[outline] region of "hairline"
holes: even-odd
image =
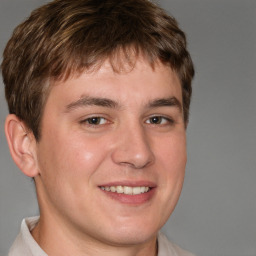
[[[79,78],[83,74],[90,74],[97,73],[106,62],[110,60],[115,53],[111,53],[109,57],[99,59],[95,64],[89,67],[86,67],[69,72],[69,70],[64,71],[60,76],[55,78],[53,77],[48,77],[44,80],[42,88],[42,103],[39,123],[38,124],[38,138],[35,139],[39,142],[41,137],[42,129],[42,121],[46,104],[52,88],[56,85],[56,82],[64,82],[70,79],[75,78]],[[146,54],[142,52],[143,53],[137,54],[133,57],[133,61],[132,63],[124,57],[121,61],[122,66],[118,69],[111,65],[110,66],[113,72],[117,74],[126,73],[130,73],[134,69],[137,62],[141,57],[154,71],[155,65],[160,63],[165,66],[169,67],[176,74],[178,78],[180,83],[180,88],[183,95],[183,88],[181,79],[177,71],[172,67],[170,62],[165,62],[161,61],[158,57],[151,61],[147,58]],[[130,69],[122,69],[123,65],[129,64]],[[184,104],[183,99],[181,103],[183,109]],[[184,119],[184,124],[186,121]],[[184,115],[184,110],[183,113]]]

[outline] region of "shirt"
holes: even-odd
[[[31,217],[29,218],[23,219],[20,232],[13,244],[9,252],[8,256],[48,256],[37,243],[32,236],[30,232],[36,225],[40,217]],[[158,235],[158,256],[196,256],[182,249],[176,245],[170,242],[164,234],[160,233]]]

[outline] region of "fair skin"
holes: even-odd
[[[127,256],[156,255],[156,239],[157,233],[167,220],[174,208],[180,195],[184,177],[186,161],[186,135],[183,117],[181,85],[176,73],[169,67],[157,62],[154,69],[142,57],[137,60],[134,70],[127,72],[115,73],[106,61],[98,71],[83,74],[78,77],[73,77],[64,82],[56,82],[52,88],[46,103],[42,119],[41,139],[37,143],[33,136],[15,115],[8,115],[6,122],[6,135],[14,161],[26,175],[35,178],[41,217],[39,223],[32,232],[33,237],[48,255],[80,255]],[[116,190],[123,193],[112,192]]]

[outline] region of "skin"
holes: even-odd
[[[183,117],[181,85],[176,73],[168,66],[156,62],[154,70],[143,58],[139,58],[133,70],[128,72],[115,73],[107,62],[97,71],[54,83],[46,103],[42,120],[42,136],[38,143],[28,131],[24,124],[13,115],[8,116],[6,123],[6,134],[14,160],[25,174],[35,178],[41,218],[39,222],[32,232],[33,237],[48,255],[70,255],[156,255],[156,234],[170,216],[178,200],[182,187],[186,162],[186,133]],[[99,187],[113,184],[136,186],[150,185],[152,189],[148,195],[144,194],[140,197],[124,196],[116,198]]]

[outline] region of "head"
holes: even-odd
[[[157,60],[171,67],[178,75],[181,82],[184,114],[184,123],[188,122],[191,91],[191,83],[194,73],[192,61],[186,47],[186,41],[184,33],[180,30],[175,19],[167,15],[163,10],[147,0],[128,0],[120,1],[116,0],[102,1],[90,0],[86,1],[76,0],[56,0],[32,12],[31,16],[16,28],[4,51],[3,61],[1,65],[7,100],[10,113],[15,115],[25,122],[28,129],[32,131],[36,139],[40,140],[40,124],[44,109],[44,106],[51,88],[55,81],[67,79],[71,76],[78,75],[85,71],[94,70],[100,67],[104,61],[109,60],[115,72],[121,72],[123,66],[129,65],[132,70],[138,56],[142,54],[152,67]]]
[[[57,225],[56,232],[61,230],[56,237],[61,238],[63,234],[77,234],[77,237],[95,238],[110,245],[131,245],[147,242],[155,237],[156,233],[166,221],[176,205],[182,186],[186,162],[186,141],[185,130],[187,125],[191,92],[191,83],[194,73],[192,61],[186,47],[185,35],[179,28],[175,19],[167,15],[163,10],[147,0],[109,0],[105,1],[85,0],[56,0],[34,11],[28,19],[16,28],[4,52],[2,67],[7,99],[11,115],[6,123],[7,138],[15,161],[25,174],[35,178],[41,215],[45,223],[51,223],[52,227],[56,224],[56,218],[62,223]]]

